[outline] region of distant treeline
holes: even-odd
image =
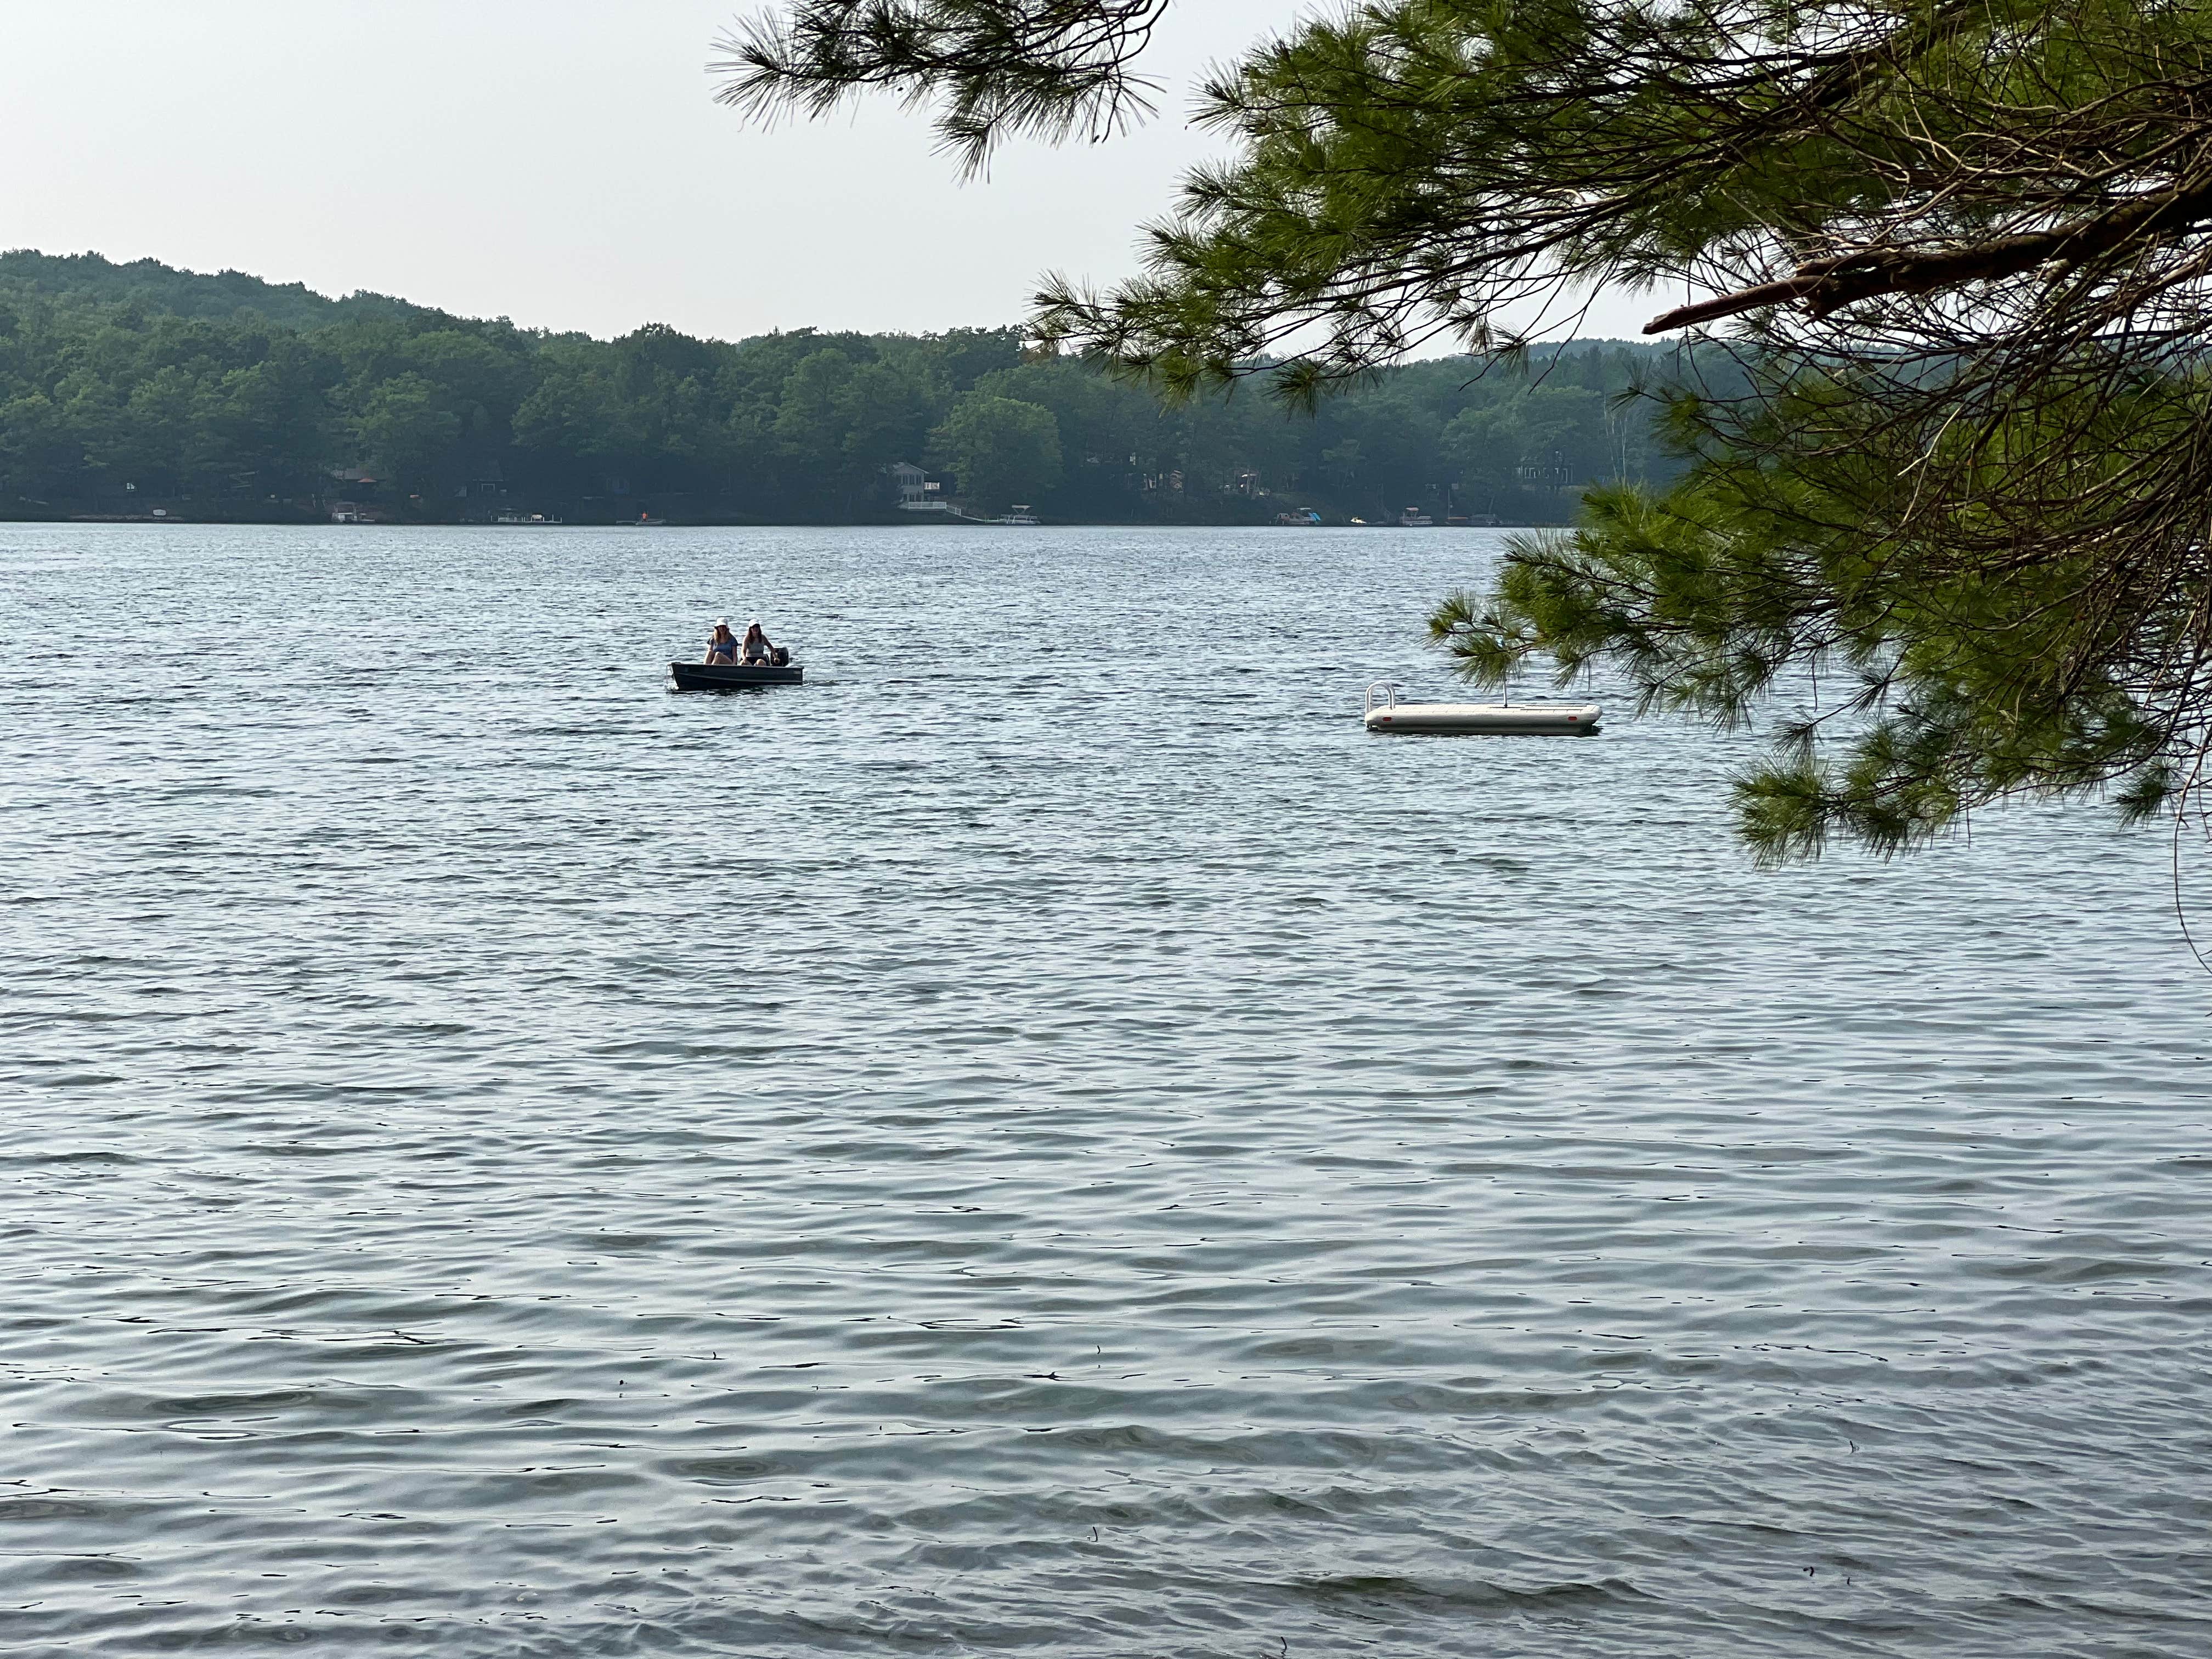
[[[1451,510],[1510,523],[1563,520],[1582,485],[1672,471],[1652,432],[1653,404],[1618,395],[1676,368],[1675,348],[1580,341],[1502,367],[1459,358],[1408,365],[1301,416],[1252,392],[1172,409],[1072,359],[1027,356],[1014,329],[958,330],[921,337],[794,331],[724,343],[653,324],[612,342],[467,319],[365,293],[338,301],[249,276],[20,251],[0,255],[0,512],[12,517],[164,511],[191,518],[320,516],[345,499],[393,517],[452,521],[535,512],[580,520],[635,517],[817,521],[884,519],[898,510],[891,465],[913,462],[982,514],[1024,502],[1047,520],[1249,521],[1310,506],[1333,518]]]

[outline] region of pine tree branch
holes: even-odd
[[[1976,282],[1999,280],[2059,261],[2077,266],[2105,258],[2133,243],[2183,235],[2212,216],[2212,179],[2198,179],[2048,232],[2014,235],[1938,252],[1881,249],[1861,250],[1806,262],[1791,276],[1674,308],[1645,324],[1643,333],[1651,335],[1734,316],[1772,305],[1803,299],[1816,320],[1854,302],[1888,294],[1926,295]]]

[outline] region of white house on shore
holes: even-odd
[[[951,503],[942,492],[942,483],[929,478],[923,469],[902,460],[884,468],[898,495],[897,506],[904,512],[945,514],[953,511]]]

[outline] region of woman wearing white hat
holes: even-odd
[[[732,632],[727,617],[719,617],[715,620],[704,660],[708,665],[736,665],[739,660],[740,642]]]

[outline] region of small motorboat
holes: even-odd
[[[1601,708],[1595,703],[1462,703],[1400,702],[1395,684],[1378,680],[1367,688],[1364,720],[1367,731],[1380,733],[1581,735],[1597,731]]]
[[[738,665],[672,661],[669,664],[668,687],[673,691],[721,690],[803,684],[803,665],[795,662],[779,665]]]

